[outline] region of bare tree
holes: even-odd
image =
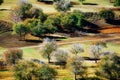
[[[76,55],[82,52],[84,52],[83,46],[82,45],[78,43],[74,43],[73,45],[72,43],[71,51],[70,49],[71,53],[72,53]]]

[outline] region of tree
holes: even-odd
[[[102,50],[102,46],[100,45],[91,45],[90,48],[90,52],[92,55],[92,57],[94,57],[96,63],[97,63],[97,59],[99,59],[101,50]]]
[[[9,65],[15,64],[18,60],[22,59],[23,55],[23,51],[20,49],[9,49],[4,52],[5,60]]]
[[[109,9],[104,9],[99,12],[100,17],[106,20],[109,20],[114,19],[115,15],[113,11]]]
[[[115,0],[114,5],[115,6],[120,6],[120,0]]]
[[[84,79],[86,76],[86,70],[87,70],[83,63],[84,61],[84,59],[78,56],[75,56],[71,58],[68,60],[68,66],[70,66],[70,70],[73,72],[75,76],[75,80],[77,80],[77,75],[78,75]]]
[[[56,0],[54,6],[55,4],[55,8],[57,11],[64,12],[68,12],[66,11],[70,10],[71,6],[70,0]]]
[[[57,49],[54,53],[54,56],[57,61],[58,63],[59,61],[59,64],[64,66],[64,68],[67,62],[68,56],[68,52],[65,50],[61,49]]]
[[[34,70],[38,67],[33,63],[28,61],[23,60],[25,61],[20,61],[15,65],[13,70],[14,72],[14,74],[15,80],[32,80],[32,76],[35,74],[33,74]]]
[[[81,44],[77,43],[74,43],[71,48],[71,53],[72,53],[76,55],[82,52],[84,52],[84,50]]]
[[[55,69],[51,68],[48,66],[43,66],[41,67],[36,69],[35,74],[35,75],[38,79],[39,80],[51,80],[55,79],[56,74],[57,76],[57,71]]]
[[[57,49],[57,45],[55,41],[54,40],[50,40],[46,38],[43,43],[43,46],[41,50],[42,50],[42,55],[43,57],[48,59],[48,63],[50,63],[51,57],[51,55],[53,52],[54,51]]]
[[[83,24],[82,25],[83,15],[81,13],[77,12],[72,12],[74,13],[67,14],[63,14],[63,16],[61,18],[61,25],[64,29],[66,31],[70,31],[74,32],[74,31],[82,28]]]
[[[100,69],[96,71],[96,75],[102,77],[103,77],[109,80],[119,80],[120,78],[120,56],[119,56],[115,54],[109,56],[107,56],[100,61],[98,69]]]
[[[0,6],[3,2],[3,0],[0,0]]]
[[[29,28],[22,23],[17,23],[19,24],[14,24],[13,27],[13,34],[18,34],[20,37],[21,40],[23,36],[24,41],[25,39],[25,35],[29,32]]]

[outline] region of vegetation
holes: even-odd
[[[70,69],[74,74],[75,75],[74,79],[77,80],[77,75],[78,75],[84,79],[86,76],[86,69],[83,64],[84,59],[78,56],[75,56],[69,59],[71,60],[68,61],[69,67],[70,65]]]
[[[37,69],[36,68],[35,74],[36,78],[37,76],[39,80],[49,80],[47,79],[51,80],[55,79],[56,74],[57,76],[57,71],[55,69],[51,68],[48,66],[43,66],[41,67]]]
[[[114,19],[115,15],[113,11],[109,9],[104,9],[99,12],[100,17],[106,20],[109,20]]]
[[[18,34],[20,36],[20,40],[24,39],[25,41],[25,35],[29,32],[29,28],[27,27],[22,23],[17,23],[19,24],[14,24],[13,27],[13,34]],[[22,39],[22,37],[23,37],[23,38]]]
[[[22,59],[23,55],[23,51],[20,49],[9,49],[4,52],[5,60],[7,63],[7,64],[12,65],[16,64],[17,61],[21,59]]]
[[[67,12],[69,9],[70,11],[71,5],[69,0],[65,1],[67,0],[57,0],[54,5],[55,5],[55,9],[61,12]]]
[[[115,0],[114,6],[120,6],[120,0]]]
[[[55,41],[54,40],[50,40],[46,38],[43,43],[43,47],[41,48],[42,52],[42,56],[48,59],[48,63],[50,63],[51,58],[51,54],[57,49],[57,45]]]
[[[106,56],[106,57],[102,59],[102,60],[99,64],[99,69],[96,73],[97,75],[105,78],[111,80],[119,80],[120,78],[120,73],[119,68],[120,70],[120,63],[119,65],[120,59],[120,57],[118,55],[114,54],[112,55]]]

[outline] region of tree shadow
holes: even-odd
[[[119,20],[109,19],[105,21],[107,22],[105,23],[108,23],[114,25],[120,25],[120,18]]]

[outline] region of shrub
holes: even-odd
[[[7,64],[11,65],[16,63],[19,59],[22,59],[23,55],[23,51],[20,49],[9,49],[4,52],[5,60],[7,63]]]
[[[34,69],[37,67],[34,63],[26,61],[19,61],[14,67],[13,72],[14,70],[14,74],[15,80],[32,80],[32,77]]]
[[[99,12],[100,17],[106,20],[113,19],[114,19],[115,15],[113,11],[109,9],[104,9]]]
[[[41,67],[36,69],[35,74],[35,75],[38,79],[39,80],[53,80],[57,74],[57,71],[55,69],[51,68],[48,66],[43,66]]]

